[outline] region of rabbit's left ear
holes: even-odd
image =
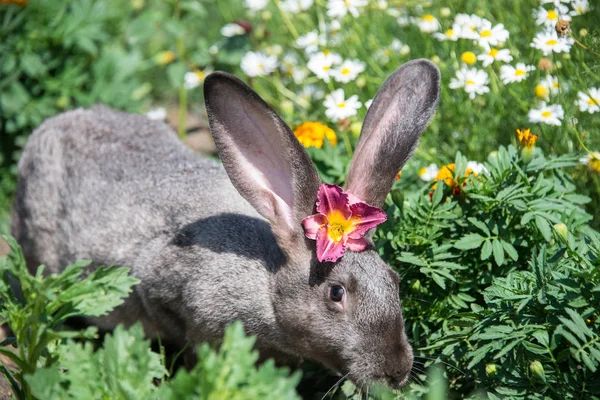
[[[408,62],[394,72],[386,81],[377,94],[366,115],[359,141],[350,168],[346,186],[347,190],[365,202],[376,207],[382,206],[397,174],[415,150],[420,136],[431,120],[439,100],[440,82],[440,72],[432,62],[423,59]]]
[[[216,72],[206,77],[204,89],[205,100],[211,131],[221,159],[231,181],[241,195],[264,217],[269,221],[276,235],[280,238],[291,238],[302,234],[301,220],[313,212],[320,180],[317,172],[309,156],[288,127],[270,107],[250,88],[234,76],[220,72]]]

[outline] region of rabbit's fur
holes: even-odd
[[[93,321],[104,329],[141,320],[148,335],[179,343],[211,341],[220,337],[225,327],[237,318],[243,321],[248,332],[257,336],[257,349],[269,356],[313,359],[361,384],[379,379],[397,387],[408,379],[413,357],[404,329],[399,298],[397,275],[381,260],[373,247],[358,253],[349,251],[336,263],[317,262],[314,241],[306,239],[300,221],[313,213],[320,179],[307,154],[286,125],[251,89],[229,74],[214,73],[205,80],[205,95],[210,124],[223,164],[198,156],[184,146],[165,124],[101,107],[67,112],[44,122],[31,136],[19,164],[19,183],[14,211],[13,233],[20,243],[31,268],[43,263],[51,273],[78,259],[92,259],[94,265],[126,265],[141,282],[122,306],[106,317]],[[412,153],[438,102],[440,79],[438,69],[425,59],[406,63],[386,81],[369,110],[350,170],[346,189],[368,203],[381,208],[397,172]],[[328,297],[331,285],[341,285],[347,290],[343,302],[335,303]]]

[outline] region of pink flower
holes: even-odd
[[[352,251],[363,251],[369,243],[363,237],[367,231],[375,227],[386,220],[387,216],[381,209],[371,206],[360,200],[350,193],[345,193],[338,185],[322,184],[319,189],[316,205],[318,213],[303,219],[302,224],[307,238],[316,240],[317,257],[319,261],[335,262],[342,256],[347,248]]]

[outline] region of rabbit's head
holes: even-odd
[[[359,385],[380,380],[398,388],[406,381],[412,368],[413,354],[405,333],[398,291],[398,275],[377,255],[369,236],[367,248],[360,252],[348,251],[336,262],[321,262],[316,258],[316,242],[306,238],[302,223],[303,219],[315,213],[315,204],[321,182],[309,157],[289,128],[257,94],[235,77],[222,73],[213,73],[205,80],[205,99],[212,133],[227,173],[240,194],[269,222],[279,245],[286,257],[286,262],[273,273],[271,296],[280,335],[284,340],[281,350],[302,357],[313,359],[348,376]],[[359,141],[350,167],[345,190],[371,206],[382,206],[398,172],[414,152],[420,136],[434,113],[439,97],[440,75],[436,66],[427,60],[415,60],[403,65],[388,78],[376,96],[366,116]]]

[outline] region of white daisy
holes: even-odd
[[[440,25],[436,17],[430,14],[426,14],[420,18],[415,21],[419,28],[421,32],[428,33],[436,32],[440,29]]]
[[[342,58],[337,54],[329,52],[320,52],[311,56],[307,64],[308,69],[314,73],[317,77],[325,81],[325,82],[329,82],[332,74],[332,67],[342,62]]]
[[[489,170],[482,164],[478,162],[474,161],[468,161],[466,165],[467,169],[471,169],[474,173],[479,174],[484,173],[489,174]]]
[[[549,28],[553,29],[556,24],[560,19],[568,21],[572,20],[568,14],[569,10],[567,6],[561,4],[557,4],[555,9],[548,10],[543,7],[539,7],[539,8],[533,11],[533,15],[536,20],[537,25],[543,25]]]
[[[529,121],[533,123],[542,123],[559,126],[561,125],[561,121],[564,117],[564,111],[561,105],[556,104],[554,105],[547,105],[546,102],[541,102],[538,107],[530,110],[528,114]]]
[[[596,112],[600,112],[600,88],[590,88],[588,93],[578,92],[578,98],[575,104],[578,105],[581,112],[588,112],[592,114]]]
[[[245,34],[245,29],[241,26],[235,23],[230,23],[223,26],[220,31],[221,34],[226,37],[231,37]]]
[[[474,68],[470,69],[465,67],[456,72],[456,77],[451,79],[449,87],[453,89],[457,89],[464,88],[465,92],[469,94],[469,99],[474,99],[476,95],[488,93],[490,89],[486,86],[489,82],[489,76],[485,71]]]
[[[162,107],[158,107],[150,110],[145,114],[149,119],[154,120],[164,121],[166,119],[167,115],[166,109]]]
[[[269,0],[245,0],[245,6],[251,10],[252,11],[259,11],[266,7],[267,3],[268,5]]]
[[[364,104],[365,108],[368,110],[370,107],[373,101],[373,99],[371,99],[367,100]]]
[[[458,32],[451,28],[442,33],[439,32],[433,33],[433,37],[441,41],[456,41],[459,39]]]
[[[347,118],[355,115],[357,111],[362,105],[358,100],[358,95],[352,95],[349,99],[345,99],[344,89],[338,89],[325,97],[324,105],[326,108],[325,115],[335,122],[341,119]]]
[[[510,49],[499,49],[491,48],[486,52],[478,55],[477,58],[478,60],[482,61],[482,67],[486,67],[490,65],[495,61],[509,62],[513,60],[513,58],[510,54]]]
[[[575,16],[582,15],[586,13],[590,10],[590,8],[588,0],[573,0],[570,6],[574,9],[570,12],[570,15]]]
[[[305,53],[308,55],[312,54],[318,51],[319,46],[323,46],[327,43],[324,35],[320,35],[316,29],[304,35],[299,36],[296,42],[297,46],[301,48],[305,49]]]
[[[534,38],[530,46],[542,51],[545,56],[549,55],[553,52],[558,53],[564,52],[565,53],[569,53],[570,49],[574,42],[572,38],[569,37],[559,38],[555,30],[552,30],[538,33]]]
[[[197,87],[202,83],[202,79],[201,72],[197,71],[193,71],[189,72],[186,72],[184,76],[184,87],[189,90]]]
[[[500,77],[504,84],[523,81],[527,76],[529,72],[535,70],[535,66],[526,65],[523,63],[516,63],[518,64],[514,67],[510,65],[505,65],[501,66],[500,71]]]
[[[327,15],[332,18],[340,18],[344,17],[348,12],[355,18],[360,15],[359,8],[363,7],[368,5],[368,0],[328,0],[327,7],[328,8]]]
[[[313,5],[314,1],[312,0],[285,0],[280,3],[281,9],[286,12],[295,14],[309,9]]]
[[[505,29],[503,24],[498,24],[492,27],[491,23],[489,21],[485,21],[482,25],[477,32],[479,36],[477,40],[478,45],[482,47],[487,48],[491,46],[496,46],[500,44],[505,42],[509,37],[509,32]]]
[[[433,181],[437,175],[439,171],[439,168],[434,162],[426,167],[421,168],[418,172],[419,178],[424,181],[427,182]]]
[[[598,174],[600,174],[600,152],[590,152],[583,157],[579,159],[580,163],[581,163],[587,166],[592,171]]]
[[[284,75],[287,76],[292,77],[295,83],[302,83],[308,72],[298,66],[298,59],[295,53],[288,53],[282,58],[281,65],[281,69]]]
[[[268,75],[274,71],[278,66],[277,56],[271,55],[261,52],[247,52],[242,59],[240,67],[247,76],[251,77]]]
[[[459,38],[470,39],[477,40],[479,36],[477,32],[481,27],[486,20],[474,14],[470,15],[460,13],[456,15],[452,29],[456,32]]]
[[[351,81],[355,79],[359,74],[365,70],[365,64],[359,60],[345,60],[340,66],[332,70],[331,74],[334,79],[338,82],[346,83]]]

